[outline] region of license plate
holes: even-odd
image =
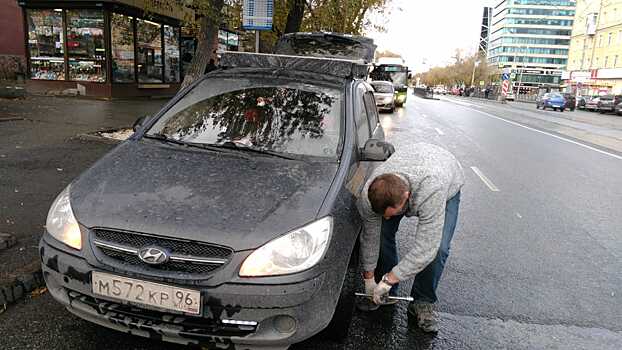
[[[168,310],[180,311],[186,313],[198,315],[200,312],[201,299],[199,291],[176,287],[168,285],[150,282],[129,278],[98,272],[92,272],[92,290],[94,294],[155,307]]]

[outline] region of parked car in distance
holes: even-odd
[[[585,109],[589,111],[598,111],[598,103],[600,99],[600,97],[598,96],[592,96],[587,100],[585,105]]]
[[[515,100],[515,96],[513,92],[509,91],[506,96],[505,99],[505,100],[509,101],[513,101]]]
[[[391,82],[383,81],[372,81],[371,85],[374,91],[373,93],[375,100],[376,105],[379,110],[383,110],[391,112],[395,111],[395,90],[393,85]]]
[[[566,100],[562,94],[557,92],[552,92],[550,93],[546,93],[543,95],[537,97],[536,102],[536,109],[542,108],[543,110],[547,108],[551,108],[555,111],[558,110],[562,113],[566,107]]]
[[[354,307],[354,293],[362,289],[355,250],[363,222],[356,208],[356,200],[378,163],[389,158],[395,148],[384,141],[371,86],[366,82],[367,66],[354,61],[234,52],[222,54],[221,68],[209,73],[182,91],[154,116],[137,120],[134,134],[73,180],[52,203],[39,247],[43,273],[50,295],[75,315],[94,323],[135,335],[182,344],[194,344],[212,349],[285,349],[324,330],[336,338],[346,337]]]
[[[565,98],[566,102],[564,107],[565,109],[569,109],[570,111],[574,111],[576,107],[576,100],[577,102],[576,96],[570,93],[564,93],[563,96]]]
[[[589,96],[586,96],[580,95],[577,100],[577,108],[580,109],[585,109],[586,107],[586,101],[588,100]]]
[[[618,103],[615,108],[615,114],[620,116],[621,114],[622,116],[622,102],[620,103]]]
[[[598,110],[601,114],[608,113],[613,113],[615,112],[615,108],[621,101],[622,103],[622,95],[605,95],[601,96],[598,102]]]

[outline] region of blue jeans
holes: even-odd
[[[437,300],[436,290],[444,269],[445,263],[449,254],[451,240],[452,240],[457,221],[460,201],[460,191],[446,202],[445,219],[443,230],[441,243],[436,258],[426,267],[415,276],[413,286],[410,294],[414,299],[416,303],[435,303]],[[401,220],[403,215],[391,217],[387,220],[383,219],[381,233],[381,243],[379,259],[375,272],[375,277],[378,282],[386,272],[391,271],[394,266],[398,264],[398,256],[395,238]],[[390,295],[396,295],[397,289],[397,284],[390,290]]]

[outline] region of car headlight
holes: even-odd
[[[271,276],[289,274],[303,271],[310,268],[318,263],[322,258],[327,249],[332,228],[332,217],[325,217],[267,243],[253,252],[246,258],[241,267],[239,274],[242,277]]]
[[[46,224],[46,228],[52,237],[73,248],[79,250],[81,249],[81,233],[77,222],[74,216],[70,202],[70,186],[67,186],[58,196],[53,203],[48,213]]]

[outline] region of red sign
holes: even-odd
[[[508,80],[504,80],[502,84],[502,93],[505,97],[506,96],[509,90],[510,81]]]

